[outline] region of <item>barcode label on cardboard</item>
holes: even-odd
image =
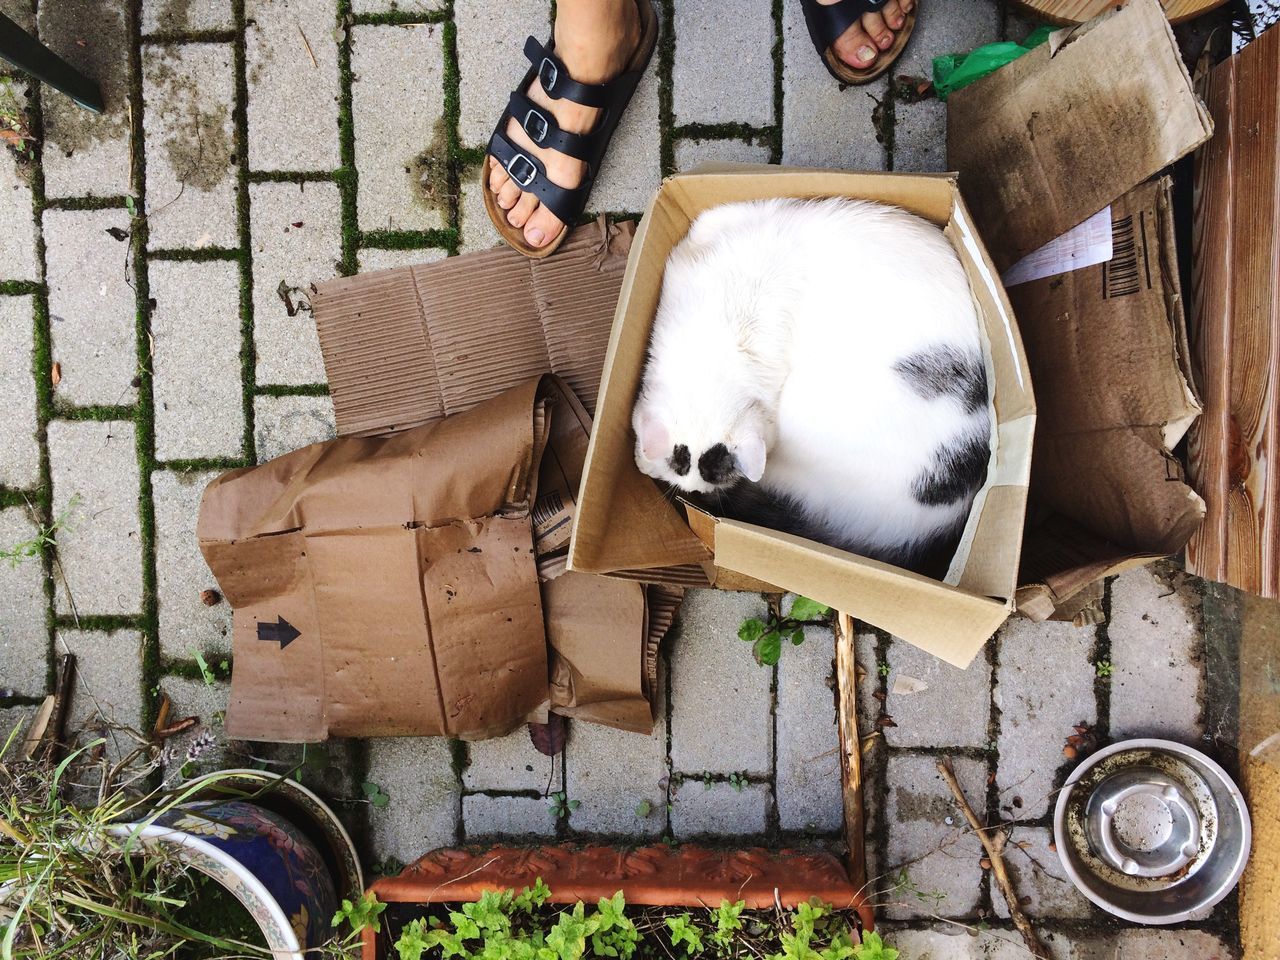
[[[570,537],[572,517],[572,503],[567,505],[560,491],[550,491],[537,499],[532,512],[533,528],[536,551],[540,554],[549,553],[566,544]]]
[[[1145,218],[1140,214],[1137,222],[1132,214],[1116,219],[1112,222],[1113,245],[1113,257],[1103,268],[1103,292],[1104,300],[1137,294],[1143,287],[1144,279],[1147,290],[1151,287],[1149,266],[1146,262]]]

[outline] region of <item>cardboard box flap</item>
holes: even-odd
[[[1086,582],[1126,558],[1167,555],[1181,550],[1200,524],[1205,505],[1185,482],[1172,448],[1201,409],[1184,373],[1187,367],[1185,329],[1175,250],[1170,180],[1163,178],[1140,185],[1112,203],[1113,258],[1105,263],[1011,287],[1008,292],[1017,314],[1035,380],[1040,385],[1031,492],[1034,503],[1073,521],[1071,528],[1057,527],[1055,535],[1068,538],[1057,555],[1067,566],[1045,570],[1043,557],[1020,573],[1020,585],[1048,581],[1056,597],[1066,599],[1065,584]]]
[[[715,551],[717,563],[747,575],[774,582],[784,589],[802,594],[839,610],[856,611],[858,618],[905,639],[956,666],[964,669],[1013,609],[1011,604],[969,594],[931,579],[795,537],[740,522],[721,519],[715,528]]]
[[[379,434],[403,430],[460,412],[549,370],[564,380],[589,411],[593,411],[611,318],[635,227],[630,221],[612,225],[603,220],[576,230],[552,258],[532,261],[504,247],[427,264],[331,280],[318,285],[312,299],[339,435]]]
[[[1207,110],[1196,96],[1159,0],[1133,0],[1079,27],[1061,31],[1048,42],[948,98],[947,166],[959,172],[961,188],[996,264],[1002,270],[1105,207],[1108,203],[1206,141],[1214,129]]]

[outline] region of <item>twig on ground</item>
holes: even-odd
[[[1015,889],[1009,876],[1003,856],[1006,836],[999,828],[988,828],[981,823],[970,805],[956,777],[950,756],[944,756],[936,764],[938,770],[950,788],[962,812],[982,844],[991,863],[993,874],[1006,901],[1012,922],[1022,936],[1031,955],[1044,960],[1049,960],[1050,956],[1047,949],[1039,939],[1029,920],[1023,912]]]

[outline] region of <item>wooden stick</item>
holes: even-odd
[[[839,752],[841,769],[844,823],[851,882],[860,890],[866,883],[865,820],[862,789],[861,746],[858,729],[855,654],[855,630],[852,617],[845,613],[837,613],[835,628],[835,669],[838,693]]]
[[[981,823],[967,800],[955,774],[951,758],[945,755],[936,765],[939,772],[947,783],[964,815],[981,842],[991,863],[994,876],[1008,906],[1011,919],[1022,936],[1027,947],[1033,956],[1042,960],[1050,960],[1049,952],[1039,939],[1029,920],[1023,912],[1018,897],[1008,873],[1003,856],[1006,836],[997,829],[992,835],[988,835],[989,828]]]

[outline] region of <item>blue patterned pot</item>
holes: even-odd
[[[245,771],[236,798],[225,798],[229,785],[224,779],[196,796],[203,798],[166,811],[144,825],[120,825],[112,830],[118,837],[134,834],[143,842],[173,846],[184,862],[218,882],[246,908],[260,928],[275,960],[303,960],[303,952],[322,946],[332,934],[331,921],[341,896],[348,896],[362,884],[353,850],[336,817],[311,793],[283,778]],[[289,800],[303,802],[307,814],[321,822],[307,824],[328,848],[329,861],[298,824],[263,805],[271,798],[245,798],[244,790],[261,791],[264,785],[291,795]]]

